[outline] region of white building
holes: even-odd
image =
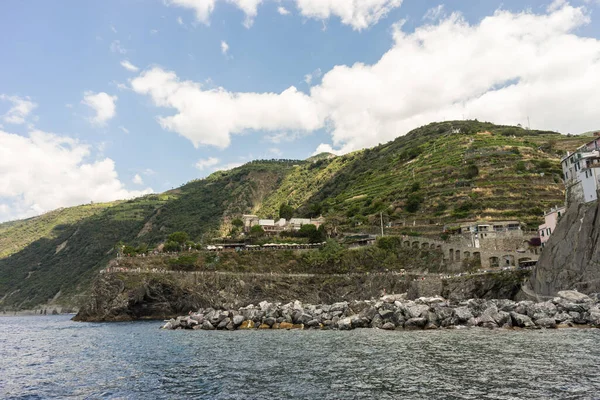
[[[597,149],[600,144],[600,139],[596,139],[580,147],[573,153],[569,153],[561,159],[561,165],[563,172],[567,194],[567,202],[585,203],[597,200],[598,198],[597,192],[600,187],[600,174],[599,170],[600,166],[600,150]]]

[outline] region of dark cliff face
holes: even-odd
[[[545,296],[554,296],[559,290],[576,289],[584,293],[600,292],[600,229],[599,206],[597,202],[570,206],[559,222],[556,229],[545,247],[531,278],[531,286],[537,294]]]

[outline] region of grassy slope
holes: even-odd
[[[60,292],[58,300],[68,303],[73,296],[83,290],[96,272],[112,257],[115,244],[121,240],[130,243],[159,243],[170,233],[177,230],[185,230],[198,241],[207,230],[218,229],[222,217],[238,214],[261,202],[263,197],[277,186],[292,166],[287,164],[265,163],[253,163],[234,170],[215,174],[207,179],[189,183],[174,191],[159,195],[152,195],[130,201],[118,202],[86,218],[49,228],[39,224],[39,220],[33,219],[21,222],[20,230],[32,230],[28,238],[38,237],[21,250],[0,260],[0,306],[30,308],[50,300]],[[0,224],[4,232],[11,232],[16,223]],[[76,207],[68,212],[76,214],[80,207]],[[8,240],[3,234],[0,239]]]
[[[247,212],[276,217],[279,205],[286,200],[298,209],[297,214],[302,217],[317,206],[330,220],[335,217],[347,224],[358,222],[375,225],[378,213],[384,210],[387,219],[399,221],[413,219],[440,224],[481,217],[522,219],[536,224],[543,209],[563,201],[558,154],[563,150],[575,148],[587,139],[468,121],[460,121],[427,125],[384,145],[332,159],[321,159],[314,162],[253,162],[227,172],[218,172],[205,179],[191,182],[173,191],[129,201],[59,210],[40,217],[0,225],[0,251],[13,254],[0,259],[0,306],[31,307],[53,298],[60,291],[59,302],[85,289],[93,275],[113,255],[112,250],[117,242],[158,244],[171,232],[184,229],[195,240],[201,240],[207,232],[225,229],[230,219]],[[415,214],[405,212],[404,205],[415,181],[421,186],[415,193],[423,198],[419,209]],[[467,162],[476,163],[480,174],[471,180],[464,177]],[[515,170],[518,160],[525,163],[526,171]],[[462,129],[462,134],[452,134],[452,127]],[[488,130],[492,135],[477,135]]]

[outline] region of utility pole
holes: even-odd
[[[381,235],[383,238],[384,234],[384,230],[383,221],[382,212],[380,212],[381,229]]]

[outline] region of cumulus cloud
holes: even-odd
[[[524,123],[530,115],[533,127],[573,132],[593,129],[600,122],[597,112],[595,88],[600,87],[600,41],[576,36],[572,31],[590,21],[584,9],[565,5],[546,14],[518,13],[498,11],[475,25],[470,25],[459,14],[454,14],[436,24],[419,27],[412,33],[405,33],[399,25],[394,32],[394,45],[377,63],[370,65],[337,66],[323,76],[322,84],[311,89],[311,97],[328,116],[334,145],[345,152],[388,141],[416,127],[433,121],[468,118],[511,124]]]
[[[222,54],[227,55],[229,48],[229,46],[227,42],[223,41],[221,41],[221,50]]]
[[[344,1],[334,0],[296,0],[297,7],[302,15],[306,17],[321,20],[326,20],[333,16],[339,17],[342,23],[346,25],[350,25],[353,29],[358,30],[365,29],[375,24],[392,10],[401,6],[404,0],[348,0]]]
[[[4,94],[0,94],[0,100],[10,102],[12,105],[8,111],[3,115],[1,117],[4,122],[12,124],[22,124],[26,122],[26,119],[30,114],[38,105],[32,101],[31,101],[30,97],[9,96]]]
[[[139,185],[143,185],[143,181],[142,177],[138,174],[137,174],[133,177],[132,181],[134,184]]]
[[[206,90],[198,83],[180,80],[175,73],[156,68],[144,72],[131,82],[135,92],[149,95],[157,106],[173,108],[176,114],[157,119],[164,129],[179,133],[197,146],[201,144],[228,147],[231,135],[250,130],[264,130],[268,141],[277,142],[323,128],[331,135],[330,144],[321,146],[321,151],[343,153],[386,142],[419,126],[435,121],[469,118],[507,124],[525,124],[529,116],[533,128],[558,130],[564,132],[581,132],[597,129],[600,124],[597,89],[600,85],[600,40],[578,36],[577,29],[590,22],[589,11],[562,1],[540,13],[499,11],[472,25],[459,14],[454,13],[407,32],[398,23],[393,30],[393,45],[377,62],[370,64],[339,65],[324,74],[319,85],[312,86],[308,96],[291,87],[281,93],[233,93],[221,88]]]
[[[229,146],[232,134],[238,134],[250,130],[278,131],[293,130],[312,131],[323,126],[324,120],[320,115],[316,105],[307,95],[300,92],[293,86],[280,93],[241,93],[229,92],[220,87],[204,90],[200,83],[180,80],[175,73],[156,67],[142,73],[130,83],[136,93],[149,95],[157,106],[175,109],[176,115],[158,117],[158,121],[164,129],[178,133],[189,140],[197,147],[201,145],[211,145],[223,148]]]
[[[107,158],[93,162],[88,161],[91,151],[90,147],[71,138],[35,130],[26,137],[6,132],[0,130],[0,174],[3,178],[0,182],[0,221],[33,216],[57,208],[89,203],[90,201],[99,202],[136,197],[153,192],[150,188],[139,191],[128,191],[118,177],[113,160]]]
[[[111,96],[104,92],[96,93],[87,90],[81,103],[89,107],[97,114],[89,120],[93,123],[99,125],[103,125],[116,115],[116,102],[118,98],[117,96]]]
[[[139,71],[139,68],[127,60],[124,60],[120,62],[121,66],[127,70],[132,72],[136,72]]]
[[[197,169],[201,170],[201,171],[214,166],[218,164],[220,160],[218,158],[214,157],[210,157],[206,159],[200,159],[195,165]]]
[[[344,25],[349,25],[356,30],[364,29],[375,24],[392,10],[401,6],[403,0],[294,0],[301,15],[311,19],[326,20],[332,17],[338,17]],[[186,8],[194,10],[197,20],[207,25],[210,23],[210,16],[214,10],[217,2],[224,2],[233,4],[245,13],[244,25],[250,28],[258,12],[258,7],[264,0],[167,0],[167,4]],[[280,5],[277,9],[281,15],[287,15],[291,13],[284,7]]]
[[[210,24],[210,16],[214,10],[217,0],[166,0],[166,4],[191,9],[195,12],[196,19],[202,23],[208,25]],[[226,0],[226,2],[231,3],[244,12],[245,16],[244,25],[248,28],[252,26],[257,13],[257,8],[264,0]]]

